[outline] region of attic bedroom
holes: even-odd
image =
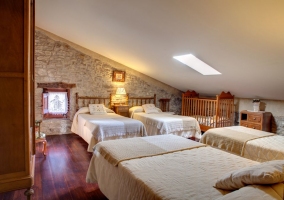
[[[149,1],[94,1],[58,0],[54,1],[34,0],[13,1],[4,0],[0,3],[1,51],[0,90],[2,94],[0,114],[3,129],[0,134],[0,153],[3,163],[0,169],[0,199],[186,199],[253,199],[261,195],[266,199],[284,199],[284,95],[283,91],[284,39],[284,2],[280,0],[253,0],[227,1],[223,0]],[[253,172],[250,180],[245,180],[243,185],[235,180],[231,184],[225,175]],[[213,75],[197,71],[189,57],[207,67],[212,67],[217,73]],[[259,181],[255,182],[255,173],[281,174],[281,178],[277,177],[271,180],[258,176]],[[242,174],[238,181],[247,176]],[[184,54],[188,57],[179,60]],[[182,173],[185,168],[190,170]]]

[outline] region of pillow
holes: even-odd
[[[90,111],[88,107],[81,107],[77,112],[77,114],[84,113],[89,113]]]
[[[145,104],[141,106],[143,107],[142,108],[144,109],[145,113],[149,114],[152,113],[159,113],[159,112],[155,106],[154,104]]]
[[[108,113],[116,113],[114,111],[106,107],[104,107],[105,111]]]
[[[91,115],[104,114],[108,113],[106,112],[105,107],[103,104],[89,104],[89,108],[90,112]]]
[[[130,112],[136,112],[134,113],[139,112],[143,112],[144,111],[142,107],[143,106],[134,106],[130,108],[129,111]]]
[[[238,189],[247,185],[260,184],[272,184],[279,183],[284,181],[284,160],[274,160],[272,161],[264,162],[259,164],[247,167],[237,170],[231,172],[224,175],[223,177],[219,178],[215,184],[215,187],[220,189],[229,190],[233,190]]]
[[[130,118],[133,118],[134,113],[140,112],[144,112],[143,108],[141,107],[143,106],[134,106],[129,109],[129,114]]]
[[[161,109],[156,107],[156,108],[159,113],[163,112]]]

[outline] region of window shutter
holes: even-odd
[[[42,110],[43,114],[47,114],[48,112],[48,93],[43,93],[42,100],[43,100],[42,105],[43,105]]]

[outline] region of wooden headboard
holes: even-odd
[[[138,106],[140,106],[144,104],[152,104],[156,105],[156,95],[155,93],[153,97],[129,97],[128,99],[128,103],[129,107]]]
[[[86,96],[79,96],[77,92],[75,95],[76,95],[76,111],[80,110],[79,109],[79,108],[84,107],[88,107],[90,103],[91,104],[103,104],[106,106],[104,107],[110,108],[111,100],[111,95],[108,97],[102,97]]]

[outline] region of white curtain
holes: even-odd
[[[68,103],[67,92],[48,92],[48,107],[49,113],[54,114],[66,114],[68,111]]]

